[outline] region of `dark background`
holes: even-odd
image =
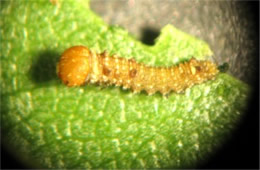
[[[222,168],[243,169],[259,169],[259,2],[255,1],[211,1],[207,0],[197,1],[192,0],[174,1],[139,0],[139,1],[132,0],[124,1],[105,1],[98,0],[91,2],[91,8],[98,14],[108,23],[114,25],[119,25],[125,28],[135,37],[148,45],[153,45],[155,39],[159,34],[162,27],[167,24],[172,24],[178,28],[205,41],[209,44],[215,55],[214,57],[219,64],[226,62],[230,65],[229,74],[230,74],[247,83],[254,87],[253,95],[249,101],[247,112],[242,122],[231,138],[216,154],[209,158],[208,162],[200,165],[196,168],[211,168],[218,169]],[[11,168],[15,169],[28,168],[9,154],[1,145],[1,168]]]

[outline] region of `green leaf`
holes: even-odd
[[[87,1],[74,0],[58,1],[57,6],[47,1],[11,1],[1,2],[1,77],[1,132],[4,145],[23,161],[30,160],[30,166],[46,168],[173,168],[194,167],[221,146],[227,137],[239,121],[245,107],[249,89],[247,85],[227,74],[222,73],[217,76],[216,80],[206,82],[188,89],[182,94],[171,93],[167,98],[158,93],[149,97],[145,92],[134,94],[128,90],[113,86],[107,87],[96,85],[88,85],[76,88],[69,88],[63,85],[56,75],[56,64],[60,55],[66,48],[76,45],[84,45],[97,52],[107,51],[108,53],[127,58],[133,58],[148,65],[159,66],[169,66],[189,59],[193,56],[198,59],[211,59],[212,53],[209,47],[206,43],[187,34],[170,25],[164,27],[155,45],[151,46],[145,45],[131,37],[126,30],[115,26],[109,26],[91,11]]]

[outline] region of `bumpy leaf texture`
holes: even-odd
[[[75,0],[60,1],[56,4],[49,1],[11,1],[1,2],[1,106],[1,132],[4,146],[10,149],[13,153],[31,166],[46,168],[170,168],[192,167],[204,160],[217,149],[230,134],[240,119],[246,104],[249,86],[224,73],[219,74],[216,79],[193,87],[181,94],[171,93],[167,98],[158,93],[149,97],[145,92],[136,94],[118,87],[110,86],[88,85],[76,88],[68,88],[61,83],[56,74],[56,64],[61,54],[65,49],[75,45],[84,45],[97,52],[101,52],[105,50],[110,54],[114,54],[127,58],[133,58],[139,62],[154,66],[169,66],[189,59],[193,56],[197,59],[211,59],[212,53],[207,44],[181,31],[170,25],[164,27],[154,46],[147,46],[131,37],[126,30],[116,26],[109,26],[91,11],[87,1]]]

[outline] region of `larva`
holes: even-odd
[[[167,68],[146,66],[146,65],[139,63],[132,59],[130,60],[113,56],[110,56],[105,52],[98,54],[89,50],[87,47],[81,46],[75,46],[68,49],[63,53],[57,66],[57,73],[63,83],[70,87],[73,86],[79,86],[85,83],[96,83],[110,85],[123,86],[124,90],[130,88],[135,92],[139,92],[144,89],[149,95],[153,94],[158,91],[162,94],[165,95],[172,91],[179,93],[192,86],[214,78],[217,74],[219,72],[216,65],[210,61],[199,61],[193,58],[187,62]]]

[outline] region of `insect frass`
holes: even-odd
[[[179,93],[196,84],[199,84],[208,80],[214,79],[218,72],[217,66],[212,61],[200,61],[193,58],[186,62],[178,65],[166,68],[162,67],[155,67],[147,66],[132,59],[128,60],[128,59],[110,56],[105,52],[98,54],[89,50],[87,47],[81,46],[75,46],[66,50],[62,55],[57,67],[58,76],[60,77],[63,83],[70,87],[79,86],[85,83],[94,83],[110,85],[123,86],[124,90],[130,88],[136,93],[145,90],[150,95],[158,91],[164,95],[165,95],[172,91]]]

